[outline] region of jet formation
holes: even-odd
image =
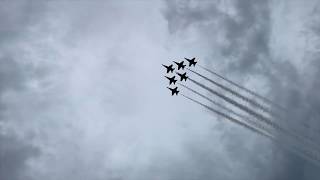
[[[183,58],[189,62],[189,67],[193,66],[191,65],[195,66],[197,63],[195,60],[195,58],[190,59],[186,58]]]
[[[179,62],[179,63],[175,61],[172,61],[178,66],[178,70],[182,69],[183,71],[186,65],[184,65],[184,61]]]
[[[173,88],[167,87],[170,91],[171,89],[172,97],[175,93],[177,96],[179,92],[178,87]]]
[[[187,81],[188,77],[186,72],[177,72],[185,69],[187,65],[186,66],[184,59],[183,61],[177,62],[178,61],[173,61],[174,64],[170,64],[168,65],[162,64],[162,66],[166,68],[166,74],[174,73],[175,72],[180,77],[180,81]],[[169,86],[172,85],[176,85],[176,83],[178,80],[177,81],[176,76],[172,76],[172,77],[165,75],[164,77],[168,79],[169,81]],[[173,86],[175,87],[167,87],[171,92],[172,96],[174,95],[178,95],[179,91],[177,86]],[[189,67],[193,66],[194,68],[197,63],[197,61],[195,61],[195,58],[187,59],[189,58],[183,58],[189,63]],[[176,67],[173,67],[175,63]],[[177,68],[176,72],[175,70]]]
[[[228,79],[212,70],[197,63],[196,58],[185,58],[181,61],[174,61],[168,65],[163,65],[166,69],[166,74],[164,77],[169,80],[169,84],[167,87],[170,91],[172,96],[176,95],[187,99],[218,115],[228,121],[234,123],[255,133],[269,139],[285,149],[294,153],[304,159],[314,163],[320,167],[320,146],[317,141],[313,140],[312,136],[308,137],[285,125],[288,122],[283,119],[289,111],[277,103],[237,83]],[[222,83],[215,80],[218,78],[225,83]],[[189,87],[189,82],[195,85]],[[218,101],[212,98],[212,96],[220,100]],[[191,75],[187,74],[187,72],[193,73]],[[209,74],[215,76],[213,79]],[[203,81],[197,80],[200,77]],[[278,136],[283,136],[283,138],[278,138]],[[179,89],[180,87],[184,88],[183,90]],[[202,92],[206,90],[206,94]],[[310,126],[306,131],[310,130]],[[279,121],[284,121],[284,124]],[[210,86],[216,86],[214,88]]]
[[[174,69],[172,64],[168,66],[167,65],[163,65],[162,63],[162,66],[166,68],[166,72],[168,73],[172,72],[173,74],[173,72],[175,68]]]
[[[175,76],[170,77],[166,76],[165,76],[169,81],[169,85],[174,84],[174,86],[177,81],[175,78]]]
[[[175,73],[180,76],[180,81],[186,80],[184,81],[186,81],[188,77],[187,75],[186,77],[186,72],[182,74],[177,72]]]

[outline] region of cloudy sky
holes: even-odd
[[[160,64],[188,57],[197,57],[201,63],[250,88],[276,101],[290,110],[287,116],[294,128],[305,127],[303,133],[316,137],[320,136],[320,82],[320,3],[316,0],[303,1],[299,0],[206,0],[202,1],[182,0],[165,1],[127,0],[114,1],[110,0],[53,0],[49,1],[27,0],[0,0],[0,180],[63,180],[67,179],[94,180],[138,180],[145,179],[194,180],[199,179],[236,180],[258,179],[265,180],[282,179],[313,180],[320,178],[319,167],[302,159],[291,153],[280,148],[275,144],[240,127],[224,122],[218,117],[180,97],[172,98],[166,88],[167,80],[163,78],[164,70]]]

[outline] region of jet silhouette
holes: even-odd
[[[181,74],[177,72],[176,75],[177,73],[180,77],[180,81],[186,80],[184,81],[186,81],[188,77],[187,75],[186,77],[186,72],[182,74]]]
[[[166,68],[167,72],[167,73],[172,72],[173,72],[175,68],[174,69],[172,64],[168,66],[163,64],[161,65]]]
[[[171,83],[175,84],[177,80],[175,80],[175,76],[171,77],[172,78],[165,76],[169,81],[169,85],[173,84]]]
[[[191,65],[195,66],[197,62],[196,63],[195,58],[190,59],[186,58],[183,58],[189,62],[189,67],[193,66]]]
[[[174,94],[178,95],[179,91],[177,89],[178,87],[173,88],[167,87],[170,91],[171,89],[172,97]]]
[[[184,61],[182,61],[179,63],[175,61],[173,61],[176,65],[177,63],[178,69],[178,70],[182,69],[183,70],[184,69],[186,65],[184,65]]]

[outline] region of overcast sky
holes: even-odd
[[[315,180],[320,178],[319,168],[289,152],[282,149],[268,140],[239,127],[223,121],[213,114],[179,96],[173,98],[165,87],[168,82],[163,76],[165,70],[160,65],[187,57],[197,57],[200,63],[266,96],[289,109],[287,117],[293,123],[287,124],[296,128],[307,127],[301,132],[318,138],[320,134],[320,30],[320,4],[315,0],[254,0],[156,1],[137,0],[133,1],[73,0],[32,1],[24,0],[0,0],[0,180],[63,180],[67,179],[88,180],[139,180],[143,179],[196,180],[200,179],[231,180],[259,179],[264,180],[282,179],[287,180]]]

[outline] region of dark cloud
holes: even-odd
[[[0,1],[0,21],[1,25],[0,30],[0,46],[7,46],[11,42],[20,38],[24,38],[23,33],[28,30],[29,27],[36,25],[39,20],[45,17],[46,8],[46,3],[40,1],[34,0],[30,1],[22,0],[11,2],[13,1],[9,1],[3,0],[5,1]]]
[[[246,0],[244,1],[229,1],[228,7],[232,7],[235,13],[229,13],[227,9],[219,8],[221,4],[220,0],[204,7],[193,5],[198,3],[174,1],[176,3],[168,2],[168,10],[165,15],[168,20],[168,25],[172,33],[182,33],[191,28],[199,35],[207,37],[208,41],[212,41],[212,54],[215,54],[218,50],[221,55],[220,59],[214,61],[222,61],[227,62],[225,67],[221,71],[228,75],[239,72],[242,77],[248,76],[253,78],[258,75],[264,79],[260,79],[266,81],[271,90],[268,93],[269,97],[277,100],[277,103],[281,104],[289,109],[286,119],[287,126],[290,126],[305,135],[311,135],[317,140],[319,136],[319,123],[317,122],[320,118],[320,100],[317,94],[319,87],[319,71],[320,67],[319,58],[319,29],[316,22],[311,21],[312,18],[316,19],[317,13],[313,12],[310,19],[305,19],[305,24],[311,22],[311,26],[303,28],[307,28],[312,37],[310,41],[313,51],[304,50],[310,55],[305,56],[303,67],[305,67],[302,72],[299,66],[291,58],[295,55],[287,57],[275,58],[271,49],[271,36],[279,36],[271,31],[274,24],[271,17],[273,12],[272,7],[278,5],[267,1],[260,1]],[[282,158],[270,161],[270,167],[268,163],[256,165],[260,168],[259,173],[263,174],[272,179],[316,179],[320,176],[317,172],[315,166],[303,160],[288,152],[276,150],[275,157],[280,153]],[[214,33],[218,30],[223,35],[225,43],[216,45],[216,41],[212,38],[208,32]],[[237,144],[236,140],[230,138],[230,144]],[[268,175],[265,174],[265,168],[270,170]],[[214,59],[215,56],[208,56],[208,59]],[[252,162],[254,158],[244,164]],[[207,12],[214,12],[211,15]]]
[[[23,72],[19,64],[9,57],[4,57],[2,58],[1,59],[0,79],[1,82],[0,87],[0,91],[2,92],[9,89],[21,89],[23,86],[23,82],[25,81],[24,70]]]
[[[222,53],[227,57],[232,57],[238,60],[230,65],[230,71],[239,71],[242,73],[246,73],[255,69],[258,62],[269,56],[269,50],[270,22],[270,13],[268,1],[256,1],[246,0],[244,1],[235,1],[236,16],[233,18],[229,17],[223,20],[223,27],[225,27],[226,35],[226,39],[228,42],[228,46],[222,48]]]
[[[14,180],[31,179],[28,175],[27,169],[27,161],[32,157],[34,157],[38,155],[38,149],[25,143],[23,140],[19,140],[14,137],[5,135],[1,134],[3,135],[0,135],[0,174],[1,179],[6,180]]]
[[[298,70],[294,69],[292,66],[287,64],[287,67],[283,66],[279,66],[276,68],[280,69],[272,79],[270,84],[273,88],[271,95],[289,109],[288,113],[286,115],[286,120],[285,124],[290,127],[297,130],[301,134],[312,137],[319,144],[319,132],[317,127],[320,125],[318,121],[320,119],[319,108],[319,99],[316,94],[318,92],[313,88],[319,83],[317,78],[311,78],[315,80],[307,80],[304,78],[300,78],[302,74],[297,74]],[[316,173],[318,167],[294,156],[294,155],[285,153],[285,159],[281,165],[283,171],[278,174],[275,178],[288,179],[318,179],[320,174]],[[312,73],[312,77],[319,77],[319,72]],[[316,63],[316,67],[320,67],[320,64]],[[282,84],[281,82],[288,82]],[[314,174],[311,176],[307,174]],[[312,61],[309,58],[308,61]]]
[[[217,30],[222,32],[225,40],[224,45],[219,47],[218,51],[222,54],[225,59],[224,60],[236,59],[237,60],[229,63],[229,68],[231,72],[237,72],[246,73],[262,69],[257,66],[265,64],[260,62],[269,57],[270,17],[270,11],[269,2],[261,0],[256,1],[252,0],[246,0],[244,1],[234,1],[229,8],[233,8],[235,11],[235,15],[231,15],[216,6],[226,6],[220,1],[213,1],[211,2],[205,1],[204,5],[201,3],[195,3],[193,4],[189,1],[168,1],[168,7],[165,16],[168,20],[168,28],[173,33],[181,31],[193,26],[203,34],[206,30],[207,40],[214,42],[216,41],[212,38],[216,38],[215,33],[212,25],[218,22],[219,29]]]
[[[221,31],[225,41],[222,46],[218,46],[219,49],[212,49],[213,54],[219,51],[223,58],[221,61],[228,61],[226,69],[227,72],[240,73],[243,75],[250,75],[258,69],[259,61],[269,55],[269,53],[270,19],[269,6],[267,1],[236,1],[230,4],[235,11],[235,16],[228,13],[217,7],[222,5],[217,1],[212,3],[206,2],[206,6],[201,6],[201,3],[195,5],[191,3],[184,3],[180,1],[169,1],[168,8],[165,14],[168,20],[168,26],[172,33],[176,34],[183,33],[183,31],[193,28],[201,36],[206,36],[210,44],[214,44],[216,36],[210,36],[217,31]],[[229,133],[225,133],[225,139],[220,141],[221,146],[225,147],[226,155],[230,162],[241,162],[242,168],[238,166],[233,167],[229,167],[233,173],[227,175],[221,167],[215,170],[211,170],[210,167],[216,168],[218,165],[210,161],[210,156],[215,156],[212,154],[201,152],[205,149],[211,146],[204,144],[198,146],[198,151],[194,154],[199,153],[199,156],[207,156],[205,163],[196,165],[198,169],[204,169],[198,174],[195,179],[255,179],[269,179],[272,171],[266,169],[269,162],[260,160],[269,153],[265,151],[256,149],[253,151],[259,155],[250,157],[245,155],[250,149],[243,149],[245,138],[247,141],[247,134],[242,132],[232,133],[226,129],[223,129]],[[190,161],[196,161],[198,158],[193,156]],[[250,173],[245,173],[247,168],[250,169]],[[221,173],[221,177],[216,175]],[[256,146],[260,146],[254,143]],[[223,166],[226,168],[229,166]]]
[[[288,57],[275,57],[271,38],[275,36],[273,17],[274,5],[272,1],[256,0],[230,1],[166,1],[164,11],[161,15],[162,3],[150,4],[139,3],[91,2],[82,1],[62,2],[58,1],[44,2],[21,0],[13,3],[6,1],[0,2],[0,149],[0,179],[84,179],[239,179],[317,179],[319,175],[314,166],[293,155],[274,146],[268,141],[236,127],[222,123],[215,124],[202,113],[196,114],[185,101],[167,99],[161,88],[161,81],[154,75],[160,73],[159,64],[167,62],[169,52],[168,47],[178,46],[171,55],[177,57],[186,52],[187,45],[195,50],[187,53],[201,54],[209,65],[221,65],[221,71],[235,77],[240,82],[247,78],[266,85],[268,89],[263,91],[282,105],[290,108],[291,115],[287,118],[295,121],[293,127],[301,131],[297,125],[303,122],[307,126],[314,128],[318,125],[320,100],[316,90],[320,88],[318,55],[320,29],[316,20],[307,28],[312,36],[312,54],[306,57],[303,71]],[[317,11],[310,15],[316,17]]]
[[[305,67],[303,70],[299,70],[300,67],[295,65],[289,59],[283,63],[275,62],[272,67],[274,71],[266,72],[266,76],[269,78],[270,84],[272,90],[270,94],[285,106],[289,108],[286,119],[286,125],[295,129],[302,134],[311,138],[318,143],[320,143],[319,138],[320,134],[319,131],[320,122],[319,124],[320,114],[320,99],[318,95],[318,90],[320,82],[318,77],[320,76],[320,64],[319,59],[320,55],[317,49],[318,44],[320,43],[319,39],[320,35],[317,27],[319,23],[312,20],[319,16],[319,11],[314,11],[309,18],[304,21],[304,28],[307,28],[307,32],[311,34],[311,39],[308,45],[310,47],[304,50],[307,55],[304,58],[301,65]],[[318,172],[317,167],[301,159],[288,155],[284,163],[285,165],[282,172],[278,174],[277,179],[318,179],[320,175]]]
[[[3,101],[3,96],[8,93],[13,92],[22,92],[26,90],[26,84],[28,80],[32,79],[37,72],[28,62],[20,63],[23,62],[23,57],[18,58],[17,53],[21,53],[20,48],[14,44],[22,38],[24,38],[23,35],[32,25],[36,24],[38,19],[43,15],[42,11],[44,7],[42,3],[35,1],[17,1],[13,2],[7,1],[0,1],[0,48],[0,111],[0,179],[7,180],[11,180],[30,179],[28,168],[27,161],[39,155],[39,149],[33,146],[30,142],[32,140],[30,137],[18,138],[13,130],[9,128],[6,128],[6,124],[10,124],[19,123],[19,120],[15,119],[14,117],[8,116],[8,111],[12,110],[9,104]]]
[[[11,117],[8,118],[5,114],[10,107],[2,101],[0,101],[0,178],[4,180],[11,180],[29,179],[28,174],[26,170],[27,166],[26,163],[29,159],[34,157],[39,154],[38,149],[29,143],[27,142],[32,139],[26,138],[26,140],[20,140],[14,135],[15,133],[4,128],[2,128],[2,123],[14,123],[15,119]],[[4,93],[12,91],[21,91],[25,90],[25,82],[30,76],[28,73],[30,69],[18,63],[13,59],[9,56],[6,56],[0,59],[1,64],[0,69],[0,97],[2,97]]]
[[[168,19],[168,27],[170,32],[172,33],[176,33],[189,27],[190,26],[199,25],[205,21],[209,21],[217,16],[221,16],[220,12],[216,8],[214,3],[212,3],[204,2],[204,6],[200,6],[197,2],[194,7],[190,6],[190,1],[183,1],[175,0],[173,1],[167,1],[167,8],[164,12],[164,16]]]

